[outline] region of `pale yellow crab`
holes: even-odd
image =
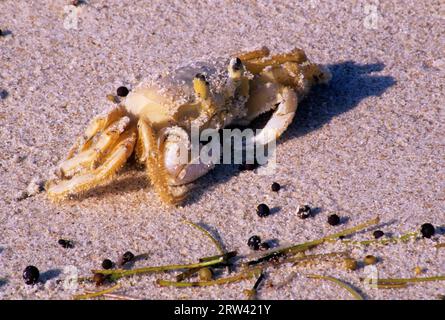
[[[178,158],[181,148],[190,149],[190,131],[193,125],[201,130],[207,128],[220,129],[232,124],[247,124],[263,113],[274,110],[264,129],[253,138],[255,143],[267,144],[272,137],[262,133],[272,129],[275,134],[272,138],[277,138],[287,129],[295,114],[298,102],[307,94],[313,84],[326,83],[332,78],[328,69],[310,62],[302,50],[295,49],[288,53],[270,56],[267,47],[257,50],[240,54],[230,58],[204,62],[197,62],[179,68],[173,72],[151,77],[134,89],[119,105],[108,112],[93,119],[83,135],[70,150],[67,157],[58,167],[56,171],[58,178],[47,181],[46,188],[49,198],[56,200],[88,190],[112,178],[134,152],[138,161],[146,165],[147,174],[157,193],[164,202],[175,204],[185,197],[183,186],[199,178],[213,168],[213,164],[197,162],[182,163]]]

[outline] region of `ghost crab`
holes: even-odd
[[[178,203],[184,198],[187,188],[183,187],[205,174],[213,168],[213,164],[195,163],[181,163],[178,158],[180,148],[190,149],[190,131],[192,126],[197,126],[201,129],[210,128],[218,129],[235,124],[247,124],[260,115],[270,110],[274,110],[264,129],[275,130],[273,138],[278,138],[287,128],[294,117],[298,102],[307,94],[313,84],[326,83],[332,78],[329,70],[308,60],[302,49],[295,49],[287,53],[269,56],[269,50],[264,47],[260,49],[240,54],[228,59],[193,63],[177,69],[173,72],[152,77],[140,84],[116,107],[92,120],[83,136],[79,138],[56,170],[57,178],[48,181],[46,185],[47,194],[51,199],[58,200],[70,195],[88,190],[112,178],[134,152],[138,161],[146,166],[147,174],[157,193],[164,202],[172,204]],[[263,130],[253,138],[255,143],[267,144],[271,137]]]

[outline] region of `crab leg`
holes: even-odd
[[[298,48],[294,48],[291,52],[283,54],[278,54],[273,56],[268,59],[254,59],[243,61],[243,62],[246,67],[246,69],[254,74],[259,74],[265,67],[270,66],[275,66],[280,65],[286,62],[292,62],[301,63],[307,61],[307,58],[303,50]]]
[[[93,169],[101,158],[107,151],[117,140],[122,133],[129,124],[131,120],[126,116],[111,124],[103,133],[98,136],[98,140],[90,145],[89,148],[83,151],[60,164],[59,168],[61,176],[66,177],[71,177],[78,172],[82,170],[82,168],[88,168]]]
[[[84,150],[91,145],[91,139],[99,132],[107,127],[112,123],[116,121],[120,118],[125,115],[125,111],[124,106],[120,105],[112,109],[106,114],[99,115],[92,120],[86,129],[84,135],[78,138],[74,145],[70,149],[66,158],[67,160],[73,157],[76,153]]]
[[[263,46],[261,49],[255,50],[248,52],[241,53],[235,56],[237,57],[243,61],[261,58],[265,57],[269,55],[270,51],[267,47]]]
[[[136,147],[136,156],[138,161],[145,164],[147,160],[148,154],[149,156],[150,147],[149,143],[150,139],[149,135],[151,132],[147,127],[148,125],[143,119],[139,120],[137,125],[138,131],[138,139]]]
[[[63,180],[59,182],[48,182],[47,189],[48,196],[54,200],[62,199],[68,195],[86,191],[98,185],[113,176],[125,163],[133,151],[137,136],[135,128],[131,127],[120,136],[112,150],[103,163],[96,169],[90,172],[81,175],[77,175],[68,180]]]
[[[142,153],[145,157],[147,174],[151,181],[153,186],[160,197],[165,202],[171,204],[175,204],[181,201],[184,197],[180,195],[179,196],[174,194],[168,184],[169,175],[164,166],[164,155],[163,150],[158,147],[158,141],[154,132],[147,120],[140,119],[138,123],[139,137],[141,140],[140,146],[143,148]]]

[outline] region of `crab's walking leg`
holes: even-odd
[[[303,50],[298,48],[294,48],[291,52],[283,54],[278,54],[271,57],[267,59],[263,58],[264,59],[253,59],[242,61],[246,67],[246,69],[254,74],[259,74],[265,67],[270,66],[275,66],[280,65],[286,62],[291,62],[302,63],[307,61],[307,57]]]
[[[79,137],[68,153],[66,160],[71,158],[78,152],[80,152],[86,149],[91,145],[91,141],[94,136],[99,132],[103,130],[109,126],[109,125],[125,115],[125,110],[123,106],[119,105],[111,110],[105,114],[99,115],[92,120],[86,129],[84,135],[81,137]]]
[[[86,169],[93,169],[96,165],[106,153],[110,147],[114,144],[130,122],[129,118],[125,116],[112,124],[99,135],[97,141],[91,144],[88,149],[82,151],[68,159],[62,162],[59,166],[60,173],[62,177],[72,177],[73,175]]]
[[[158,140],[151,126],[146,119],[140,119],[138,123],[139,139],[141,139],[140,145],[142,149],[141,154],[145,157],[147,174],[155,190],[163,201],[170,204],[176,204],[183,200],[183,195],[174,195],[168,183],[169,177],[164,165],[164,155],[163,150],[158,147]]]
[[[62,199],[68,195],[77,193],[88,190],[96,186],[110,178],[123,166],[133,151],[137,136],[135,127],[131,127],[122,134],[116,142],[115,145],[111,151],[106,157],[101,165],[94,170],[80,175],[76,175],[72,178],[68,180],[63,180],[56,182],[49,183],[47,187],[47,192],[49,197],[55,200]]]
[[[270,51],[267,47],[263,46],[263,47],[257,50],[250,51],[248,52],[244,52],[236,55],[236,57],[237,57],[243,61],[251,60],[253,59],[257,59],[265,57],[269,55]]]

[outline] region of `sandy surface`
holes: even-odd
[[[439,1],[382,1],[377,6],[377,23],[371,18],[375,1],[339,1],[335,3],[315,0],[297,4],[287,1],[93,1],[79,8],[77,29],[66,29],[64,10],[67,0],[34,1],[1,0],[0,28],[7,31],[0,41],[0,294],[3,299],[52,299],[69,298],[87,287],[69,288],[64,283],[66,270],[77,270],[79,275],[86,275],[105,258],[116,260],[122,252],[148,253],[150,261],[137,261],[134,266],[195,262],[199,257],[218,253],[212,244],[195,230],[180,222],[185,218],[208,227],[219,236],[227,249],[250,253],[245,241],[253,234],[285,244],[303,242],[355,225],[377,215],[383,220],[380,229],[395,235],[418,229],[422,223],[430,222],[437,226],[445,226],[444,201],[445,162],[444,141],[444,84],[445,68],[443,26],[445,17]],[[90,118],[109,105],[105,97],[121,85],[133,87],[147,74],[205,56],[219,56],[266,44],[276,52],[300,46],[312,60],[329,65],[335,77],[330,87],[317,89],[301,104],[295,120],[278,144],[276,173],[268,177],[251,171],[239,172],[236,166],[221,166],[202,179],[184,207],[170,208],[162,206],[141,171],[130,166],[116,181],[81,198],[58,204],[50,203],[43,193],[20,201],[20,195],[32,180],[41,178],[64,157],[70,145],[83,130]],[[403,289],[379,290],[364,288],[359,279],[365,275],[363,268],[351,273],[335,264],[309,269],[297,268],[298,276],[279,290],[262,288],[260,298],[285,299],[323,299],[350,298],[348,293],[334,284],[304,278],[306,272],[336,276],[356,286],[368,299],[436,299],[439,294],[445,294],[443,283],[424,283]],[[380,260],[376,267],[381,277],[411,277],[415,266],[425,267],[425,276],[445,274],[445,250],[433,248],[436,243],[443,242],[443,228],[433,239],[422,239],[405,244],[363,248],[346,247],[337,243],[324,246],[315,252],[350,250],[353,257],[361,260],[367,254],[375,254]],[[243,298],[242,290],[253,286],[253,280],[221,287],[184,289],[160,288],[154,283],[157,278],[170,279],[171,275],[154,275],[126,279],[120,292],[135,297],[152,299],[175,298]],[[43,274],[41,284],[29,287],[22,282],[21,271],[29,264],[37,266]],[[315,217],[301,221],[296,215],[297,206],[306,202],[319,209]],[[288,266],[268,272],[268,282],[278,283],[294,270]],[[259,202],[268,203],[277,212],[261,220],[254,212]],[[330,227],[325,218],[334,212],[344,217],[342,226]],[[56,243],[59,238],[72,239],[76,246],[66,250]],[[274,180],[284,187],[278,194],[269,191]],[[369,231],[356,235],[353,239],[371,239],[373,234]]]

